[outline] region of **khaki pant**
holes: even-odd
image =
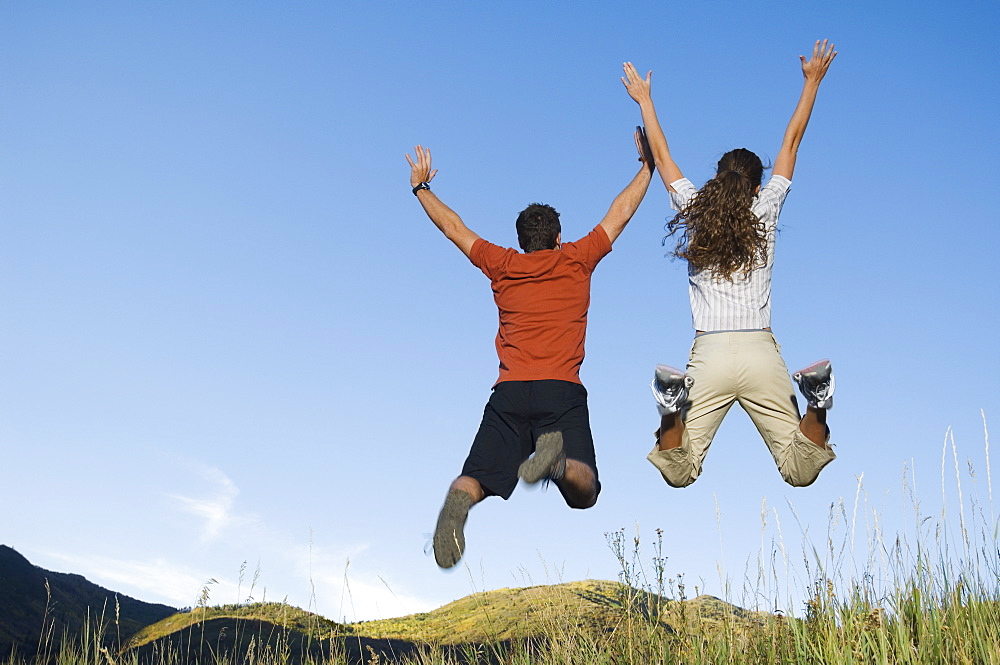
[[[694,380],[690,395],[690,405],[685,416],[685,430],[680,448],[662,451],[656,446],[647,458],[660,472],[670,486],[683,487],[693,483],[701,473],[704,459],[721,422],[735,401],[747,412],[767,445],[784,480],[792,486],[807,486],[814,482],[820,472],[835,456],[827,441],[823,449],[804,436],[799,428],[800,417],[792,381],[773,335],[766,331],[709,333],[696,336],[686,371]]]

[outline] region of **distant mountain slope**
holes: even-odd
[[[35,566],[12,548],[0,544],[0,661],[5,661],[14,649],[22,657],[34,656],[43,635],[50,635],[57,646],[65,632],[72,640],[89,620],[92,627],[99,621],[103,611],[105,630],[104,641],[109,647],[118,644],[119,635],[123,643],[140,629],[176,612],[176,608],[143,602],[93,584],[80,575],[47,571]],[[116,599],[118,615],[116,625]]]

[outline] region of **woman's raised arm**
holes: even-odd
[[[802,93],[785,132],[782,144],[774,164],[773,173],[791,180],[794,171],[798,149],[811,115],[820,84],[837,53],[834,49],[834,45],[825,40],[815,42],[812,57],[808,60],[800,55],[804,80]]]
[[[621,79],[631,98],[639,104],[641,111],[646,136],[654,158],[656,168],[668,190],[674,191],[669,184],[683,178],[683,174],[672,158],[668,146],[667,141],[658,121],[650,93],[651,70],[643,80],[631,62],[625,62],[623,66],[625,74]]]

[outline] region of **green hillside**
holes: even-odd
[[[255,658],[278,662],[298,662],[306,657],[316,661],[331,657],[331,647],[340,644],[333,637],[341,632],[338,625],[319,616],[287,605],[274,603],[258,603],[253,605],[200,608],[170,616],[138,632],[123,650],[141,662],[156,662],[166,655],[171,662],[216,662],[221,655],[253,653]]]
[[[672,601],[610,581],[588,580],[561,584],[489,591],[473,594],[430,612],[398,618],[356,623],[346,627],[353,634],[374,638],[397,639],[422,644],[447,645],[488,643],[580,631],[595,636],[613,631],[629,617],[670,631],[681,630],[678,621],[684,621],[703,630],[731,621],[749,625],[759,622],[758,616],[710,596],[703,596],[687,601]]]
[[[199,608],[174,614],[148,626],[137,632],[130,641],[129,647],[136,648],[199,624],[213,622],[221,624],[230,623],[234,626],[234,632],[238,622],[257,622],[274,626],[276,630],[293,632],[316,640],[327,639],[333,634],[340,634],[343,630],[341,625],[315,614],[281,603],[256,603],[247,605],[233,605]]]
[[[256,659],[277,656],[279,661],[300,662],[307,657],[315,660],[337,655],[352,663],[377,654],[384,660],[396,660],[422,650],[455,652],[454,647],[536,642],[564,635],[588,635],[597,641],[625,626],[641,625],[667,633],[701,632],[736,623],[746,628],[760,624],[761,617],[707,595],[683,602],[671,601],[611,581],[587,581],[476,593],[432,611],[393,619],[340,624],[300,609],[276,603],[199,608],[170,616],[136,633],[128,648],[142,663],[159,658],[189,662],[223,654],[256,652]]]
[[[136,634],[127,646],[123,655],[136,658],[138,662],[214,663],[246,660],[271,663],[333,662],[361,663],[374,652],[387,659],[413,654],[416,649],[414,644],[400,640],[374,638],[353,632],[346,627],[315,614],[282,603],[256,603],[252,604],[201,608],[175,614],[147,627]]]

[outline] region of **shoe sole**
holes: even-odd
[[[667,383],[672,379],[684,379],[685,383],[690,379],[683,370],[671,366],[657,364],[655,370],[655,377],[658,382],[663,383]]]
[[[434,554],[437,565],[442,568],[452,568],[461,558],[465,549],[464,527],[471,505],[471,501],[466,493],[459,490],[450,490],[438,519],[433,540]]]
[[[564,450],[561,432],[549,432],[539,436],[536,442],[536,450],[533,456],[521,464],[518,470],[518,476],[527,483],[532,484],[536,483],[547,477],[552,468],[563,454]]]
[[[813,364],[794,373],[793,378],[797,381],[804,377],[823,374],[824,375],[824,379],[828,377],[832,371],[831,362],[827,359],[823,359]]]

